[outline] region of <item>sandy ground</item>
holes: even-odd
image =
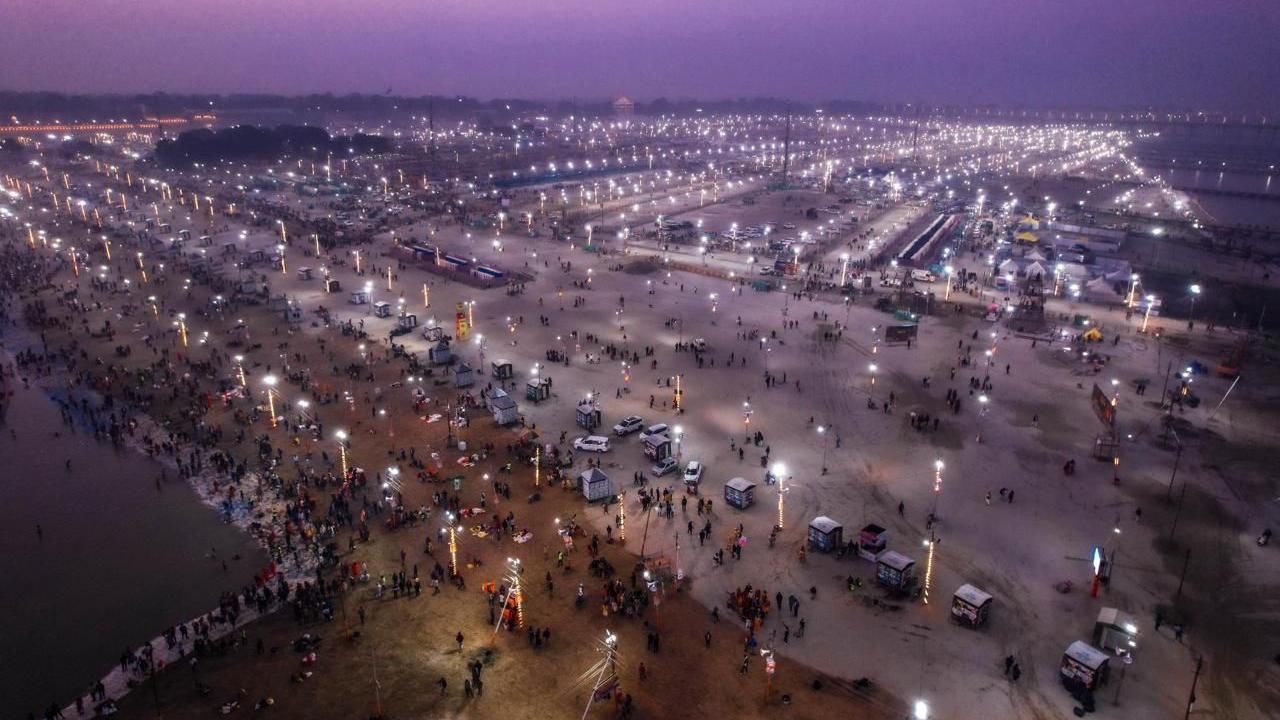
[[[522,296],[458,286],[413,269],[398,270],[393,291],[420,313],[420,284],[432,283],[432,314],[448,324],[455,303],[475,299],[475,331],[487,339],[457,348],[468,361],[508,357],[517,369],[517,383],[573,330],[579,333],[571,365],[548,367],[557,391],[552,401],[520,409],[549,442],[573,426],[573,403],[588,391],[599,393],[607,426],[629,413],[685,427],[681,456],[708,464],[702,494],[717,501],[714,541],[701,548],[678,519],[651,519],[647,541],[639,531],[639,505],[629,503],[627,551],[665,552],[690,576],[691,597],[705,608],[721,604],[726,591],[747,583],[801,597],[806,636],[772,640],[783,658],[846,678],[868,676],[900,701],[926,697],[939,717],[1069,718],[1072,703],[1056,677],[1062,651],[1072,640],[1088,639],[1099,607],[1117,606],[1138,616],[1143,635],[1136,661],[1127,669],[1119,708],[1111,705],[1116,681],[1099,693],[1101,713],[1168,718],[1183,710],[1198,652],[1209,658],[1198,694],[1197,715],[1260,718],[1276,710],[1276,669],[1269,669],[1277,562],[1251,540],[1274,510],[1267,461],[1276,439],[1266,432],[1269,368],[1214,414],[1229,381],[1202,376],[1194,387],[1206,402],[1181,416],[1185,449],[1173,497],[1188,488],[1175,540],[1167,540],[1177,505],[1164,500],[1173,453],[1161,443],[1155,397],[1134,394],[1132,381],[1146,377],[1158,388],[1164,362],[1217,358],[1232,338],[1201,333],[1153,342],[1116,315],[1089,308],[1107,334],[1112,364],[1097,380],[1118,380],[1122,433],[1121,483],[1113,485],[1111,465],[1089,459],[1099,427],[1087,400],[1094,377],[1057,343],[1036,342],[967,314],[927,318],[913,347],[874,345],[870,328],[886,321],[865,299],[846,309],[833,299],[738,290],[728,282],[678,273],[669,278],[608,270],[613,261],[543,240],[511,240],[502,258],[526,256],[537,277]],[[210,662],[205,679],[225,694],[244,682],[249,696],[316,693],[325,716],[345,717],[368,704],[372,657],[388,657],[383,685],[392,714],[483,712],[457,703],[458,670],[446,701],[434,700],[434,677],[458,661],[448,642],[457,626],[480,638],[481,604],[428,599],[375,604],[368,633],[353,649],[334,651],[341,692],[288,686],[285,672],[297,668],[287,651],[244,663]],[[847,538],[869,521],[890,529],[890,547],[925,563],[925,516],[933,505],[934,461],[945,462],[929,604],[903,603],[896,612],[872,608],[844,588],[848,575],[868,580],[860,595],[876,597],[870,562],[811,554],[803,564],[796,557],[808,520],[822,513],[843,522]],[[725,689],[740,657],[724,623],[715,639],[717,660],[689,673],[707,611],[678,598],[673,607],[676,662],[653,661],[654,688],[637,691],[641,707],[684,716],[689,688],[725,711],[750,713],[749,693]],[[551,605],[544,621],[531,606],[532,624],[551,623],[562,658],[541,674],[524,644],[499,638],[499,670],[485,683],[518,692],[507,714],[544,708],[530,699],[559,692],[590,656],[591,641],[607,624],[592,612],[580,620]],[[760,455],[768,445],[770,463],[786,463],[788,481],[778,546],[767,547],[768,530],[777,520],[777,486],[758,486],[757,505],[741,513],[723,506],[721,484],[735,475],[761,481]],[[271,288],[301,302],[310,322],[319,303],[383,338],[393,322],[323,294],[318,284],[276,274]],[[997,596],[990,625],[973,632],[948,622],[949,595],[962,581],[975,583]],[[1182,597],[1191,621],[1182,642],[1150,625],[1156,606],[1172,602],[1185,547],[1194,551]],[[625,389],[618,363],[584,364],[583,353],[600,354],[600,342],[657,349],[655,369],[643,358]],[[957,366],[958,343],[979,358],[991,345],[996,332],[990,409],[982,416],[966,382],[986,368]],[[633,438],[618,441],[604,460],[606,471],[623,482],[648,466]],[[1100,600],[1088,597],[1088,554],[1095,545],[1116,553],[1114,578]],[[748,540],[742,560],[715,566],[711,553],[737,522]],[[551,534],[547,514],[571,511],[568,497],[525,509],[536,537]],[[431,428],[398,423],[395,444],[440,445]],[[679,334],[708,340],[707,366],[699,367],[690,353],[672,353]],[[744,401],[751,404],[750,428],[765,435],[740,461],[729,443],[742,443]],[[760,343],[739,336],[754,329],[771,336],[768,369],[787,382],[767,389]],[[662,409],[672,395],[661,381],[682,374],[687,413]],[[251,629],[278,643],[299,630],[278,617]],[[360,434],[352,449],[359,462],[379,465],[379,440]],[[367,552],[378,562],[395,566],[395,538],[379,538]],[[634,620],[623,629],[624,656],[645,661]],[[938,432],[914,432],[906,419],[911,411],[941,417]],[[822,314],[848,327],[837,342],[821,339]],[[1012,653],[1024,672],[1016,685],[1002,677],[1002,658]],[[602,533],[613,516],[579,506],[577,511]],[[961,394],[962,410],[953,415],[941,400],[949,387]],[[148,713],[145,694],[134,693],[127,715]],[[882,404],[892,391],[896,401],[890,414],[866,408],[868,399]],[[304,325],[304,336],[335,338],[334,330]],[[411,352],[426,352],[426,342],[414,334],[403,338]],[[250,324],[261,334],[274,322],[262,310]],[[347,287],[362,283],[348,266],[336,271]],[[180,301],[170,280],[170,303],[199,301],[205,288]],[[1081,466],[1073,478],[1059,471],[1067,457]],[[515,497],[524,496],[530,478],[513,479]],[[250,235],[249,246],[272,244],[273,236]],[[1000,502],[999,488],[1015,490],[1016,503]],[[1077,588],[1064,596],[1052,587],[1065,579]],[[552,259],[573,260],[572,272],[559,271]],[[174,692],[174,703],[210,703]],[[389,261],[369,252],[367,262],[383,267]],[[540,578],[542,566],[535,551],[531,570]],[[1054,316],[1075,309],[1053,302]],[[873,387],[869,363],[880,367]],[[471,250],[484,259],[487,244]]]

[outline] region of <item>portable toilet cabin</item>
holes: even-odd
[[[325,289],[327,293],[341,292],[341,282],[338,280],[330,277],[325,279]]]
[[[352,291],[349,300],[350,304],[357,305],[365,304],[369,302],[369,292],[362,290]]]
[[[472,368],[465,363],[459,363],[453,368],[454,380],[454,386],[460,388],[469,387],[474,384],[474,374]]]
[[[951,612],[952,620],[971,627],[978,627],[986,622],[993,600],[992,596],[984,591],[970,584],[964,584],[957,589],[953,597]]]
[[[397,326],[402,329],[407,331],[417,326],[418,322],[416,314],[408,313],[401,313],[398,317],[397,322]]]
[[[300,304],[289,302],[284,309],[284,316],[286,321],[290,323],[296,323],[301,322],[303,315],[303,310]]]
[[[313,278],[313,269],[309,267],[300,267],[296,270],[297,280],[308,281]]]
[[[547,377],[533,377],[528,380],[526,384],[526,398],[530,401],[536,403],[549,398],[551,394],[551,378]]]
[[[829,552],[838,548],[843,544],[843,529],[841,524],[826,516],[818,516],[809,523],[807,539],[809,548],[825,552]]]
[[[519,418],[518,405],[504,390],[498,389],[490,396],[488,405],[496,423],[501,426],[505,426],[518,422]]]
[[[743,511],[754,503],[754,495],[756,484],[742,477],[734,477],[725,483],[724,496],[726,503]]]
[[[911,586],[915,580],[915,561],[895,551],[885,551],[879,555],[876,564],[876,580],[878,584],[893,590],[902,590]]]
[[[1095,690],[1107,682],[1109,675],[1109,656],[1104,652],[1082,641],[1075,641],[1065,650],[1060,669],[1060,675],[1063,685],[1074,693],[1080,690]]]
[[[600,408],[591,398],[583,399],[577,406],[576,413],[576,424],[589,432],[600,426],[602,414]]]
[[[390,303],[383,301],[375,302],[373,307],[375,316],[383,318],[390,317],[392,313],[392,308]]]
[[[610,498],[615,495],[610,478],[598,468],[593,467],[580,474],[578,480],[579,488],[587,502],[593,502],[597,500]]]
[[[180,238],[184,241],[190,241],[192,233],[190,229],[181,229],[178,234]]]
[[[509,379],[513,377],[513,367],[511,361],[504,359],[494,360],[491,364],[491,373],[494,379]]]
[[[453,357],[448,341],[444,338],[440,338],[433,347],[429,349],[428,354],[429,362],[434,365],[446,365],[452,363]]]

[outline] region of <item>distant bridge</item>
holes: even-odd
[[[191,117],[152,118],[136,121],[103,122],[43,123],[12,124],[0,125],[0,137],[16,137],[20,136],[43,137],[51,134],[56,135],[109,134],[151,133],[174,129],[181,129],[190,125],[210,125],[218,119],[213,115],[196,115]]]

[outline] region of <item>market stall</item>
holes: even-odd
[[[878,584],[893,590],[903,590],[909,588],[915,581],[915,561],[895,551],[885,551],[878,556],[876,566],[876,580]]]
[[[452,362],[453,357],[448,340],[441,338],[433,347],[428,350],[428,357],[431,364],[436,365],[446,365]]]
[[[526,399],[536,403],[549,398],[551,394],[551,378],[547,377],[535,377],[528,380],[526,384]]]
[[[1139,632],[1136,619],[1131,615],[1115,608],[1104,608],[1099,611],[1095,625],[1093,636],[1093,640],[1097,647],[1105,651],[1121,652],[1130,653],[1136,649]]]
[[[576,414],[576,422],[578,426],[590,431],[600,426],[602,414],[598,405],[591,397],[583,400],[577,405]]]
[[[860,556],[872,562],[876,562],[880,553],[884,551],[887,545],[887,530],[875,524],[868,524],[859,532],[858,551]]]
[[[951,616],[953,621],[973,627],[978,627],[986,622],[991,607],[993,603],[993,597],[984,591],[970,584],[964,584],[957,589],[953,597]]]
[[[615,495],[610,478],[598,468],[590,468],[579,475],[578,482],[579,488],[587,502],[593,502],[602,499],[610,498]]]
[[[826,516],[820,516],[813,519],[809,525],[807,537],[810,548],[824,552],[830,552],[842,546],[843,542],[843,529],[841,524]]]
[[[724,492],[725,501],[728,505],[744,510],[754,503],[754,492],[757,484],[741,477],[735,477],[726,482]]]
[[[493,378],[498,379],[509,379],[513,377],[513,367],[510,361],[502,359],[492,361],[491,366],[491,373]]]
[[[465,363],[459,363],[453,368],[454,380],[454,386],[460,388],[468,387],[474,384],[474,373],[471,367]]]
[[[1094,690],[1106,683],[1109,675],[1109,656],[1104,652],[1082,641],[1075,641],[1065,650],[1060,669],[1060,676],[1064,685],[1073,692],[1080,690]]]

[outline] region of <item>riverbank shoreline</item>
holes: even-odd
[[[173,444],[171,452],[155,452],[167,441],[169,433],[147,414],[129,409],[130,427],[115,444],[95,430],[92,419],[83,410],[82,400],[98,405],[103,401],[97,393],[75,386],[65,370],[54,368],[48,373],[33,373],[18,364],[17,357],[25,351],[40,352],[40,338],[31,328],[14,324],[0,343],[0,356],[13,373],[5,379],[5,394],[19,387],[39,393],[69,415],[75,433],[91,436],[96,444],[112,446],[118,451],[159,463],[170,477],[180,478],[178,459],[195,453],[204,458],[208,453],[193,443]],[[252,572],[260,582],[278,583],[281,576],[291,587],[314,575],[315,558],[297,558],[283,553],[273,562],[270,557],[270,548],[261,529],[255,532],[254,526],[271,524],[271,518],[283,516],[283,499],[267,496],[250,503],[231,503],[230,510],[219,500],[217,487],[226,483],[219,473],[207,467],[182,479],[193,492],[202,508],[218,513],[224,524],[233,526],[267,554],[268,565]],[[170,627],[189,626],[202,622],[209,624],[207,639],[216,642],[264,615],[247,602],[236,614],[225,614],[217,605]],[[98,683],[110,703],[139,688],[150,674],[117,663],[88,686]],[[156,671],[175,662],[192,659],[192,643],[184,638],[172,644],[166,640],[166,630],[160,629],[156,634],[137,644],[136,648],[152,647]],[[77,704],[73,700],[62,709],[66,715],[79,716]],[[256,486],[261,480],[256,472],[251,472],[242,482]],[[237,594],[238,583],[229,582],[225,593]],[[277,603],[271,606],[267,614],[282,607]]]

